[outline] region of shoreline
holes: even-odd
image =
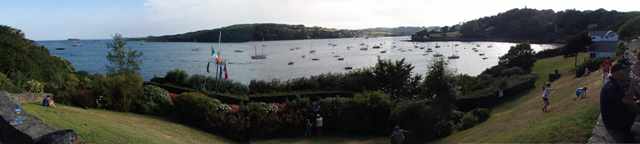
[[[416,40],[410,39],[412,40],[407,40],[407,42],[441,42],[450,41],[469,42],[500,42],[517,43],[521,43],[525,42],[531,44],[563,44],[564,42],[557,41],[553,41],[533,40],[519,40],[509,39],[491,38],[447,38],[443,39],[438,39],[420,40]]]

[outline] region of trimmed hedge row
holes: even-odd
[[[605,59],[603,58],[597,58],[595,59],[590,59],[581,64],[577,66],[576,71],[576,77],[582,77],[585,73],[586,69],[588,68],[590,72],[593,72],[598,70]]]

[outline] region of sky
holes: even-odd
[[[640,0],[462,0],[11,0],[3,1],[0,7],[0,25],[7,25],[22,30],[28,38],[36,40],[58,40],[70,38],[93,39],[107,39],[117,32],[127,37],[141,37],[155,35],[175,34],[199,30],[216,28],[235,24],[250,23],[269,23],[302,24],[309,26],[316,26],[345,29],[356,29],[376,27],[417,26],[440,26],[457,24],[462,22],[496,14],[515,8],[521,8],[552,9],[558,11],[567,9],[590,10],[601,8],[620,11],[639,11]]]

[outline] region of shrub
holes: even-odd
[[[557,69],[554,71],[555,72],[549,74],[548,77],[548,81],[551,82],[552,82],[559,79],[561,76],[561,75]]]
[[[183,85],[187,83],[188,74],[183,70],[177,69],[170,71],[165,75],[164,80],[167,82],[178,85]]]
[[[368,134],[381,135],[388,134],[392,127],[389,117],[392,106],[391,98],[381,92],[367,92],[363,93],[357,94],[352,98],[327,98],[320,100],[321,108],[321,116],[323,116],[325,124],[325,129],[331,132],[350,134]]]
[[[137,98],[134,102],[134,108],[136,112],[144,114],[163,115],[168,113],[172,108],[171,98],[169,96],[169,92],[159,87],[151,85],[146,85],[144,88],[143,96]]]
[[[468,113],[465,113],[461,120],[461,124],[460,130],[462,130],[470,128],[477,124],[479,121],[477,117],[470,112],[466,112]]]
[[[36,80],[31,80],[27,81],[24,89],[28,91],[28,92],[35,93],[43,93],[44,91],[44,84]]]
[[[555,48],[553,49],[549,49],[543,50],[539,52],[536,53],[535,56],[537,59],[541,59],[546,58],[558,56],[565,55],[564,50],[564,49],[559,48]]]
[[[200,90],[204,88],[205,88],[205,82],[207,81],[207,77],[202,75],[192,75],[186,80],[186,84],[185,86],[195,89],[199,89]]]
[[[206,89],[209,91],[213,91],[222,93],[241,94],[247,94],[249,90],[247,86],[241,83],[230,80],[224,80],[216,79],[212,77],[207,77],[206,84]],[[196,89],[200,89],[198,88],[193,88]]]
[[[408,141],[411,143],[417,143],[432,140],[436,138],[442,137],[447,135],[451,133],[453,125],[446,119],[441,118],[436,110],[430,106],[431,102],[428,100],[418,100],[414,101],[407,101],[399,103],[393,110],[391,115],[396,124],[403,128],[407,129],[409,132]]]
[[[510,48],[507,54],[504,55],[499,58],[499,65],[503,65],[506,67],[516,67],[516,66],[521,68],[528,72],[530,71],[532,67],[536,60],[533,49],[531,49],[530,44],[524,43],[522,43],[517,45]]]
[[[600,66],[604,60],[603,58],[599,58],[595,59],[590,59],[581,64],[576,67],[576,77],[580,77],[584,75],[585,73],[585,69],[587,68],[592,72],[597,70],[601,67]]]
[[[132,110],[132,105],[134,101],[139,97],[143,95],[143,80],[141,76],[136,74],[128,73],[123,73],[119,74],[104,76],[98,76],[96,79],[96,84],[94,88],[97,92],[98,95],[104,96],[105,106],[110,109],[118,111],[122,111],[127,112]]]
[[[489,118],[490,113],[489,109],[483,108],[478,108],[466,113],[464,113],[464,115],[461,119],[461,124],[460,130],[462,130],[470,128],[477,124],[478,124],[485,121]]]
[[[219,100],[205,96],[204,94],[191,92],[189,93],[185,93],[181,94],[176,97],[175,106],[175,111],[177,115],[180,120],[189,125],[195,126],[203,128],[211,128],[206,124],[209,122],[207,119],[209,113],[213,113],[222,104]]]
[[[380,89],[386,93],[397,99],[401,96],[411,96],[415,94],[417,90],[418,83],[421,79],[421,75],[412,76],[412,71],[414,68],[414,66],[410,64],[405,62],[405,58],[399,61],[392,62],[391,60],[384,60],[378,59],[377,63],[372,69],[373,73],[373,77],[378,85],[376,88]]]
[[[490,110],[486,108],[480,108],[476,109],[470,112],[472,113],[472,114],[478,118],[479,122],[482,122],[488,119],[490,115]]]
[[[0,72],[0,90],[5,90],[9,92],[16,93],[20,92],[21,90],[12,83],[10,79],[8,79],[6,75]]]

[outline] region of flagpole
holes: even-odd
[[[218,44],[218,50],[222,49],[221,48],[221,45],[222,31],[219,31]],[[217,83],[216,87],[217,85],[216,89],[219,89],[220,87],[220,74],[223,71],[221,71],[218,73],[216,73],[218,78],[217,79]],[[224,63],[221,61],[224,61],[224,59],[220,58],[221,59],[220,63],[217,63],[217,69],[220,70],[220,64]],[[220,57],[221,57],[219,52],[218,55]]]

